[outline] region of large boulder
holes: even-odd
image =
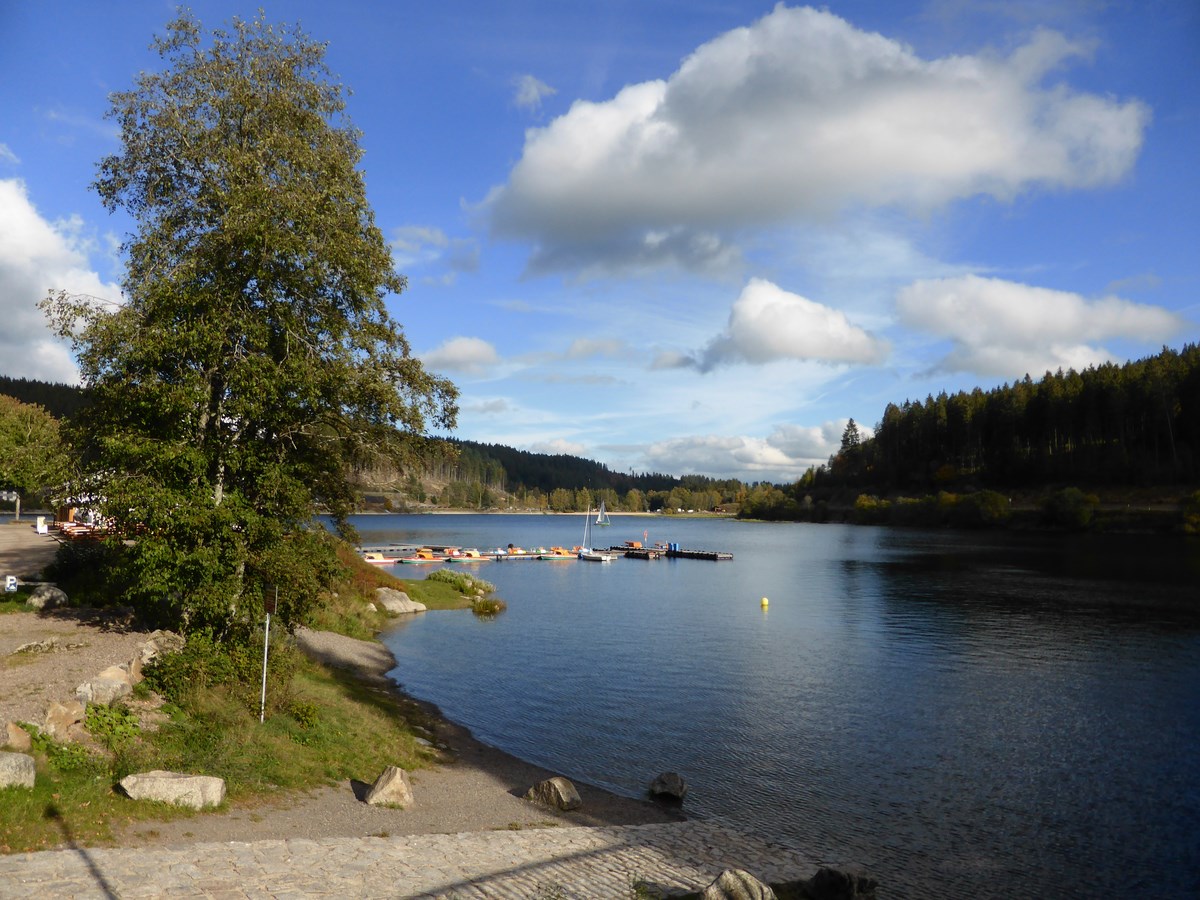
[[[556,776],[541,782],[531,787],[524,795],[524,799],[548,807],[565,811],[579,809],[582,805],[582,801],[576,788],[570,780],[561,776]]]
[[[378,777],[368,791],[364,799],[367,804],[375,806],[393,806],[405,808],[413,804],[414,800],[411,784],[406,771],[398,767],[388,765]]]
[[[425,605],[411,600],[404,591],[383,587],[378,587],[375,592],[376,601],[390,614],[395,615],[415,613],[427,611]]]
[[[776,900],[776,895],[772,888],[747,872],[735,869],[726,869],[699,894],[701,900]]]
[[[64,702],[52,702],[48,708],[43,725],[42,731],[56,740],[63,741],[73,738],[72,730],[84,721],[85,713],[85,707],[83,703],[77,700]]]
[[[29,606],[39,610],[47,610],[67,606],[69,602],[67,594],[56,586],[48,584],[40,584],[33,591],[26,602]]]
[[[656,777],[649,786],[649,794],[656,799],[672,801],[681,803],[687,795],[689,788],[684,778],[676,772],[664,772]]]
[[[211,776],[191,775],[160,770],[128,775],[120,781],[120,786],[131,799],[145,799],[198,809],[220,805],[225,799],[226,787],[223,779]]]
[[[33,757],[22,753],[0,752],[0,788],[4,788],[16,786],[28,788],[34,788],[36,774],[36,767]]]

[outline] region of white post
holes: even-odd
[[[264,649],[261,700],[260,701],[260,723],[263,723],[265,719],[265,699],[268,655],[270,620],[270,613],[267,611],[264,638]]]

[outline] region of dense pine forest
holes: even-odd
[[[1075,491],[1098,506],[1094,492],[1157,488],[1182,497],[1200,485],[1200,347],[1192,343],[1177,351],[1166,348],[1155,356],[1121,365],[1106,364],[1084,370],[1049,373],[1036,382],[1029,378],[993,389],[926,396],[925,401],[888,404],[871,437],[863,438],[852,419],[844,434],[840,449],[827,464],[812,469],[790,489],[759,489],[752,494],[742,513],[769,518],[822,518],[831,502],[854,503],[857,520],[896,521],[898,512],[885,497],[941,496],[942,512],[924,510],[924,519],[944,519],[960,493],[966,497],[964,517],[985,518],[1002,512],[995,493]],[[919,510],[907,509],[902,515],[923,515]]]

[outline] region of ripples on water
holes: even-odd
[[[490,623],[462,613],[430,613],[398,627],[386,640],[399,659],[396,679],[491,744],[579,780],[637,797],[658,771],[680,770],[692,785],[686,806],[692,814],[721,817],[800,847],[814,862],[865,864],[885,885],[885,896],[1096,896],[1119,890],[1125,895],[1180,896],[1200,893],[1200,774],[1200,623],[1193,614],[1141,605],[1195,602],[1196,545],[1179,542],[1097,541],[816,526],[613,518],[612,542],[639,538],[646,526],[685,546],[733,551],[734,562],[619,560],[611,565],[524,562],[483,565],[479,573],[497,584],[510,608]],[[365,542],[389,540],[472,545],[574,543],[578,519],[532,517],[382,517],[358,522]]]

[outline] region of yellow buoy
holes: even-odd
[[[769,602],[768,598],[764,597],[761,600],[761,605],[763,608],[767,608],[769,604]]]

